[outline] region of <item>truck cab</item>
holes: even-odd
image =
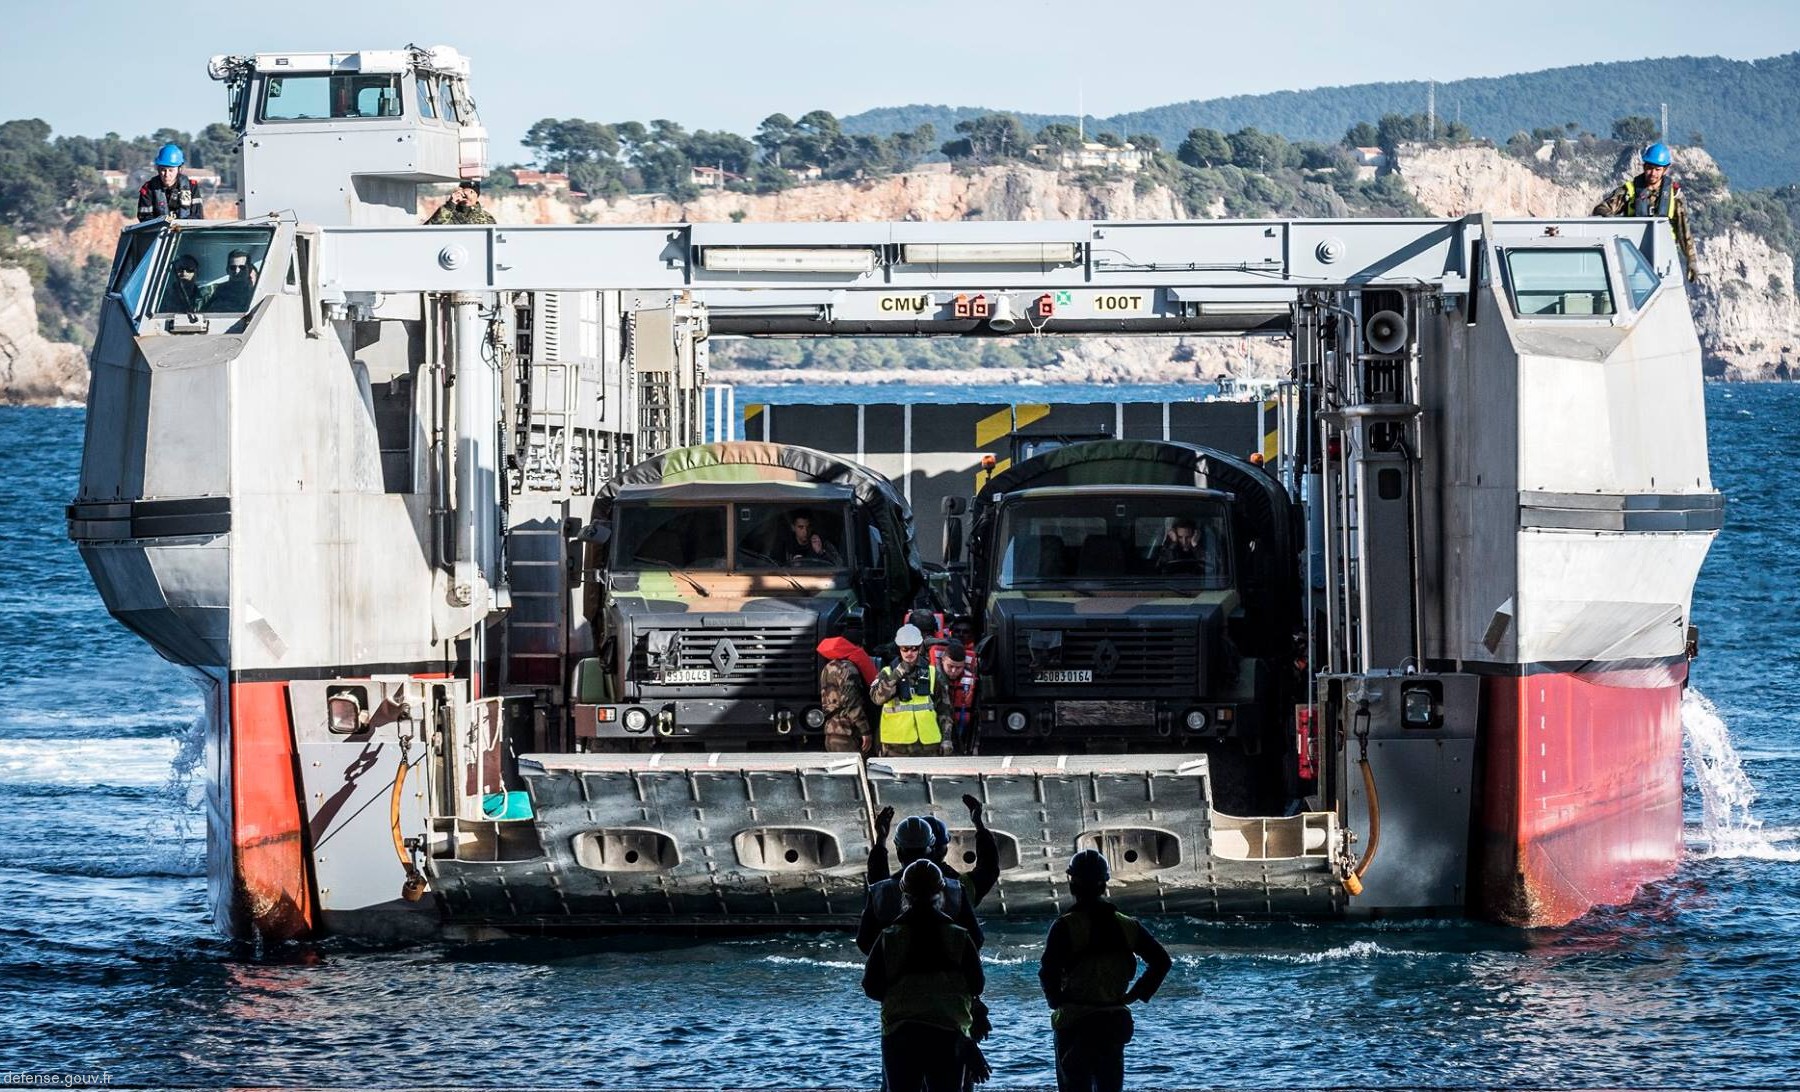
[[[974,498],[967,566],[972,608],[978,631],[980,745],[986,753],[1204,750],[1217,755],[1254,756],[1286,740],[1284,702],[1292,692],[1290,648],[1297,611],[1286,492],[1260,469],[1209,448],[1151,441],[1093,441],[1057,447],[994,476]]]
[[[825,717],[819,698],[819,642],[840,635],[861,644],[893,627],[922,585],[905,506],[886,479],[828,456],[790,445],[731,443],[678,450],[632,470],[605,488],[587,530],[593,576],[590,617],[599,638],[599,655],[577,665],[576,734],[597,749],[702,748],[713,750],[817,749]]]

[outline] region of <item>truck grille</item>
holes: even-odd
[[[1014,637],[1015,686],[1024,689],[1054,688],[1057,693],[1073,696],[1079,692],[1139,688],[1175,688],[1186,694],[1196,689],[1198,670],[1198,647],[1196,629],[1191,623],[1174,622],[1131,626],[1098,626],[1078,628],[1055,626],[1020,626]],[[1061,632],[1061,652],[1041,669],[1059,673],[1056,681],[1035,682],[1031,645],[1033,633]],[[1074,682],[1083,673],[1092,674]]]
[[[646,696],[782,696],[811,694],[817,690],[816,638],[812,627],[711,626],[701,629],[680,631],[674,635],[660,672],[651,670],[647,648],[641,643],[633,652],[631,674]]]

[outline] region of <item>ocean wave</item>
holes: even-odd
[[[1174,956],[1174,961],[1185,966],[1195,966],[1218,961],[1238,962],[1245,959],[1262,962],[1298,965],[1312,965],[1344,961],[1368,961],[1398,958],[1436,958],[1433,953],[1385,946],[1370,940],[1358,940],[1346,944],[1315,951],[1265,952],[1235,950],[1201,954],[1183,954]]]
[[[184,739],[164,736],[156,738],[103,740],[31,739],[0,739],[0,785],[156,787],[168,783],[174,762],[184,749]]]
[[[111,842],[95,850],[105,852],[107,856],[33,859],[0,855],[0,868],[17,870],[51,876],[109,879],[158,878],[192,879],[206,876],[206,864],[200,846],[158,844],[148,848],[144,855],[136,857],[120,853],[116,844]]]
[[[768,955],[761,957],[760,962],[779,965],[798,965],[843,970],[861,970],[865,966],[861,962],[842,960],[831,960],[779,955]]]

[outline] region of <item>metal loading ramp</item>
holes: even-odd
[[[974,867],[974,834],[961,798],[967,793],[983,801],[1000,850],[1000,881],[981,907],[983,917],[1045,917],[1067,902],[1065,863],[1076,849],[1098,848],[1114,866],[1114,900],[1133,913],[1206,915],[1335,914],[1344,904],[1330,849],[1338,839],[1335,815],[1321,812],[1285,817],[1234,818],[1211,810],[1207,760],[1201,755],[1058,756],[872,759],[835,753],[745,754],[523,755],[518,768],[531,798],[533,818],[487,825],[526,853],[482,860],[488,841],[458,859],[431,861],[432,880],[452,921],[519,927],[575,927],[640,922],[662,924],[826,924],[854,922],[862,907],[873,814],[888,804],[902,815],[936,813],[951,830],[950,862],[965,872]]]
[[[951,864],[966,872],[974,863],[973,831],[960,797],[967,793],[984,802],[986,821],[999,843],[1001,873],[998,884],[982,906],[983,916],[1041,916],[1055,913],[1068,896],[1064,871],[1070,855],[1081,849],[1099,849],[1113,866],[1112,898],[1130,913],[1218,915],[1280,913],[1323,914],[1338,910],[1343,893],[1332,868],[1331,847],[1337,842],[1335,815],[1323,812],[1276,818],[1235,818],[1212,811],[1208,762],[1201,754],[873,759],[867,765],[872,806],[892,805],[900,815],[936,812],[952,830]]]
[[[546,877],[572,917],[768,921],[854,919],[861,911],[870,838],[869,800],[858,756],[822,753],[759,754],[587,754],[523,756],[520,762],[546,859]]]

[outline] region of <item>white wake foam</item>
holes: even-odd
[[[182,748],[181,738],[117,739],[10,739],[0,740],[0,784],[87,787],[95,786],[154,787],[166,783],[173,761]]]
[[[1691,771],[1702,802],[1702,818],[1699,828],[1690,828],[1685,839],[1700,856],[1712,858],[1747,858],[1800,862],[1800,844],[1791,828],[1766,829],[1751,810],[1759,794],[1743,767],[1742,757],[1733,745],[1728,726],[1712,702],[1692,686],[1684,694],[1681,708],[1686,766]]]

